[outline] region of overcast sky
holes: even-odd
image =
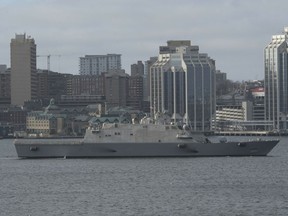
[[[263,49],[270,42],[272,35],[282,34],[284,27],[288,25],[288,0],[282,0],[139,0],[0,0],[0,17],[1,23],[0,46],[0,64],[10,65],[10,41],[17,34],[25,33],[35,39],[37,46],[37,55],[56,55],[51,57],[51,70],[66,73],[79,74],[79,57],[90,54],[106,54],[111,53],[122,54],[122,67],[130,74],[130,65],[140,60],[144,62],[152,56],[157,56],[159,47],[166,44],[167,40],[191,40],[193,45],[198,45],[201,53],[206,53],[215,60],[217,69],[227,73],[228,79],[236,81],[259,79],[263,79],[264,75],[263,68]],[[37,63],[38,68],[47,69],[46,57],[39,57]]]

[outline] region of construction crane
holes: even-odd
[[[49,54],[47,55],[37,55],[37,57],[47,57],[47,67],[48,73],[50,70],[50,57],[52,56],[56,56],[61,57],[61,55],[53,55]]]

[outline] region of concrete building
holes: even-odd
[[[103,72],[101,75],[74,75],[72,78],[72,95],[82,95],[80,94],[89,95],[105,95],[105,91],[104,93],[105,87],[105,76]]]
[[[144,89],[144,79],[145,71],[144,64],[141,62],[143,61],[138,61],[137,64],[132,64],[131,67],[131,76],[129,77],[128,88],[128,93],[127,106],[131,107],[134,109],[139,110],[143,110]]]
[[[7,66],[5,65],[0,65],[0,104],[7,105],[11,104],[11,68],[7,69]]]
[[[57,102],[61,97],[61,95],[67,95],[68,93],[68,81],[74,76],[71,74],[64,74],[56,72],[45,70],[37,70],[37,99],[40,99],[44,101],[48,102],[48,103],[44,105],[48,105],[48,104],[51,98],[54,98]]]
[[[65,121],[66,115],[61,114],[61,111],[59,107],[55,105],[55,103],[54,99],[50,99],[50,104],[46,107],[44,112],[42,111],[33,111],[28,113],[26,119],[26,132],[31,135],[40,136],[46,136],[51,135],[60,134],[64,133]]]
[[[101,73],[106,72],[113,70],[121,70],[121,55],[119,54],[109,54],[105,55],[85,55],[85,57],[80,57],[80,67],[79,74],[82,75],[101,75]]]
[[[273,129],[272,125],[272,121],[265,120],[264,102],[265,98],[264,86],[264,82],[260,80],[254,80],[245,82],[245,89],[243,90],[244,94],[242,94],[240,90],[239,94],[233,93],[229,95],[224,95],[217,99],[216,114],[215,130],[219,131],[232,130],[239,130],[262,131],[268,131]]]
[[[218,130],[243,130],[245,129],[239,126],[239,122],[245,122],[252,119],[251,117],[252,115],[252,103],[247,101],[243,101],[241,105],[220,105],[216,106],[216,125],[215,129]]]
[[[74,75],[70,75],[72,76],[67,76],[65,77],[66,81],[66,91],[67,95],[73,95],[72,92],[72,80]]]
[[[288,100],[288,44],[287,46],[288,38],[288,26],[284,30],[283,34],[277,35],[272,36],[271,42],[265,47],[264,54],[265,85],[265,119],[268,121],[273,121],[273,128],[277,130],[287,129]]]
[[[45,136],[53,134],[56,134],[57,130],[57,118],[51,114],[45,114],[41,111],[34,111],[29,113],[28,112],[26,126],[27,127],[26,130],[27,133],[33,135],[35,134],[35,136],[40,134],[40,136]]]
[[[216,75],[215,73],[216,80],[216,84],[219,83],[225,82],[227,79],[227,74],[223,72],[219,71],[221,70],[216,70]]]
[[[259,108],[251,101],[242,101],[241,105],[216,105],[216,119],[214,127],[214,130],[219,131],[257,131],[262,130],[260,131],[268,130],[266,131],[272,130],[272,122],[261,119],[256,117],[262,111],[257,109]]]
[[[51,99],[49,105],[45,109],[45,111],[32,111],[27,114],[26,123],[26,131],[28,135],[35,136],[44,136],[42,137],[51,136],[63,136],[67,135],[76,136],[74,135],[81,136],[85,134],[85,130],[88,126],[88,122],[91,117],[87,115],[89,109],[82,108],[78,109],[74,107],[72,108],[62,108],[56,105],[54,99]]]
[[[87,95],[83,94],[81,95],[62,95],[59,101],[57,101],[57,105],[60,107],[65,108],[72,108],[87,107],[88,105],[95,104],[101,104],[101,105],[103,108],[104,111],[105,101],[106,103],[105,96],[101,95]]]
[[[249,81],[245,82],[246,87],[245,88],[245,99],[251,101],[253,105],[252,120],[260,121],[264,121],[265,119],[265,108],[264,104],[265,100],[265,96],[264,81],[262,80],[252,80],[254,81]]]
[[[136,76],[138,75],[143,76],[144,74],[144,63],[143,65],[142,61],[138,61],[137,64],[132,64],[131,67],[131,76]]]
[[[136,74],[135,76],[131,76],[129,77],[128,86],[128,91],[127,106],[131,107],[134,109],[139,110],[143,110],[143,76],[139,75]]]
[[[12,106],[10,107],[1,107],[0,112],[0,122],[5,123],[7,123],[11,125],[15,131],[25,131],[26,129],[26,120],[27,110],[17,107]]]
[[[167,112],[172,115],[172,119],[176,121],[181,121],[189,124],[194,131],[204,131],[211,130],[212,126],[212,120],[215,113],[216,106],[215,99],[215,61],[213,60],[206,54],[199,53],[199,46],[192,46],[190,41],[168,41],[166,46],[161,46],[158,60],[152,65],[150,73],[151,110],[151,114],[154,114],[158,112]]]
[[[7,65],[3,64],[1,64],[0,67],[0,73],[5,73],[7,69]]]
[[[111,72],[105,74],[105,88],[106,106],[106,110],[107,110],[113,107],[126,107],[127,105],[128,91],[128,85],[129,75],[125,73],[124,69],[119,71]]]
[[[37,73],[36,66],[36,45],[34,39],[29,36],[26,37],[26,34],[16,34],[15,38],[11,39],[10,47],[11,53],[10,51],[11,57],[11,104],[16,105],[23,105],[25,101],[36,99],[37,95],[37,82],[36,71]]]

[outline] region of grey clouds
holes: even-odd
[[[0,64],[10,65],[10,40],[17,34],[25,33],[32,36],[35,40],[37,45],[37,55],[61,55],[61,57],[51,57],[51,70],[66,73],[78,74],[79,66],[79,57],[89,54],[102,54],[113,53],[122,54],[122,67],[130,74],[130,65],[140,60],[144,61],[149,59],[149,57],[158,55],[158,49],[160,45],[166,45],[166,40],[191,40],[193,45],[199,45],[201,53],[206,53],[215,60],[217,69],[227,73],[228,79],[236,80],[263,79],[264,75],[263,68],[263,50],[270,41],[273,34],[281,34],[284,27],[288,26],[287,17],[288,2],[284,0],[271,1],[267,0],[179,0],[155,0],[85,0],[81,1],[73,0],[0,0],[0,14],[2,30],[0,37]],[[37,67],[46,69],[46,58],[38,58]]]

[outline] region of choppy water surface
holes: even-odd
[[[48,159],[30,160],[17,159],[12,140],[0,140],[0,215],[29,215],[33,216],[60,215],[149,215],[270,215],[288,215],[288,137],[281,138],[280,144],[266,157],[230,157],[208,158],[139,158],[109,159]]]

